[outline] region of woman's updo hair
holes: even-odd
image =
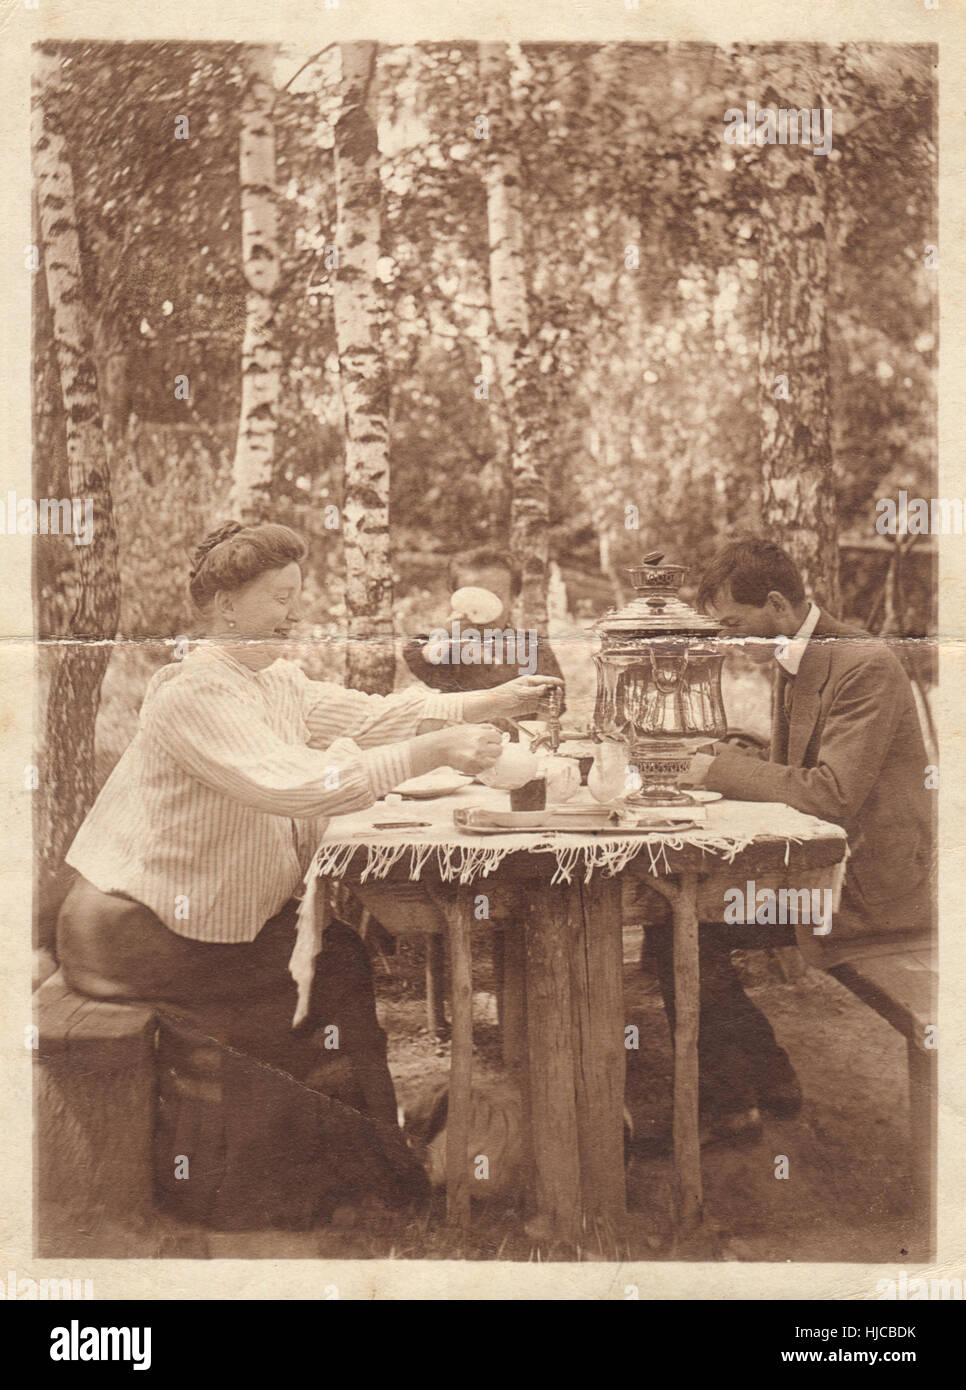
[[[188,591],[198,609],[204,613],[218,591],[238,589],[268,571],[280,569],[293,562],[300,562],[307,553],[306,545],[296,533],[284,525],[269,523],[245,526],[236,521],[229,521],[208,535],[192,554]]]

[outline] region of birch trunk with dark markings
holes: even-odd
[[[760,266],[761,322],[759,357],[763,532],[780,539],[801,571],[808,594],[835,613],[839,611],[838,548],[829,418],[829,372],[827,346],[828,248],[826,237],[826,158],[814,155],[809,147],[774,144],[761,151]]]
[[[80,583],[65,642],[55,654],[48,698],[35,820],[39,857],[37,916],[40,938],[49,940],[52,920],[63,892],[65,854],[94,798],[94,734],[101,687],[119,620],[118,552],[110,483],[89,325],[84,303],[73,177],[59,112],[60,60],[54,51],[39,50],[33,105],[33,142],[42,253],[65,419],[68,474],[72,497],[93,506],[93,537],[90,544],[73,547]],[[37,537],[35,544],[71,544],[65,537]]]
[[[382,341],[386,316],[385,291],[377,273],[381,250],[381,193],[376,118],[376,45],[372,43],[342,44],[341,107],[335,130],[335,161],[338,267],[333,296],[340,383],[345,422],[345,481],[342,522],[345,562],[348,647],[346,678],[348,686],[384,695],[393,689],[395,671],[389,526],[389,382]]]
[[[504,43],[480,43],[479,67],[484,109],[487,114],[486,181],[489,240],[490,297],[495,334],[494,353],[509,432],[511,488],[510,549],[520,589],[513,616],[517,626],[545,631],[547,618],[547,576],[549,511],[544,433],[538,366],[531,340],[527,294],[524,227],[521,212],[521,166],[512,113],[509,56]]]
[[[273,50],[268,47],[246,47],[242,61],[243,87],[239,140],[239,173],[243,269],[247,285],[246,320],[242,350],[241,407],[233,469],[232,512],[245,521],[261,519],[272,478],[281,376],[281,355],[276,339],[275,325],[279,276],[279,254],[276,197],[275,141],[272,117],[273,89],[272,76]]]

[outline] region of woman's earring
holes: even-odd
[[[228,623],[229,628],[234,628],[235,624],[234,620],[229,620]]]

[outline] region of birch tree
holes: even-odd
[[[375,693],[389,693],[394,685],[395,665],[389,537],[389,381],[383,346],[385,291],[377,270],[381,252],[381,193],[376,118],[376,44],[361,42],[342,45],[341,104],[334,135],[338,268],[332,295],[345,426],[345,479],[342,522],[346,577],[345,594],[348,639],[346,678],[348,685]]]
[[[763,529],[780,537],[801,571],[809,593],[834,612],[838,607],[838,551],[830,437],[827,329],[828,252],[824,232],[825,191],[822,167],[807,149],[775,145],[767,151],[761,215],[760,283],[761,287],[761,331],[759,361]]]
[[[38,918],[42,927],[57,908],[65,854],[94,798],[94,735],[102,681],[110,657],[119,617],[118,551],[110,483],[88,319],[85,311],[73,178],[57,101],[61,83],[61,61],[53,49],[39,50],[33,105],[33,141],[42,255],[65,421],[68,476],[73,499],[92,504],[94,522],[92,543],[74,548],[79,584],[66,635],[56,647],[48,697],[37,804],[37,835],[40,851]],[[62,538],[38,540],[36,544],[68,543]]]
[[[480,43],[479,70],[487,124],[485,164],[491,305],[495,334],[494,355],[508,424],[511,454],[510,550],[520,587],[514,618],[517,625],[545,630],[549,513],[537,364],[531,341],[527,296],[524,228],[521,207],[521,166],[512,113],[509,53],[504,43]]]
[[[243,273],[247,284],[245,329],[242,348],[241,407],[233,467],[232,510],[244,520],[256,519],[272,480],[281,374],[281,355],[276,338],[276,317],[279,276],[279,253],[276,196],[275,140],[272,113],[274,91],[272,77],[274,53],[269,46],[246,47],[242,61],[243,88],[239,138],[239,174]]]
[[[800,569],[808,593],[835,613],[839,607],[838,542],[831,442],[828,327],[829,249],[826,233],[828,157],[815,154],[808,144],[763,143],[758,156],[760,199],[758,223],[760,310],[758,378],[763,531],[778,538]],[[821,109],[826,103],[815,93],[830,80],[818,49],[810,48],[799,69],[782,65],[782,55],[757,50],[752,60],[759,72],[760,108]]]

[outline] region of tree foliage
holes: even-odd
[[[731,148],[722,141],[724,111],[750,101],[830,106],[834,114],[833,153],[821,163],[828,270],[826,321],[831,478],[840,534],[873,539],[875,498],[902,486],[921,496],[935,490],[935,279],[924,252],[936,239],[933,50],[892,45],[717,47],[699,44],[526,44],[509,54],[534,374],[549,504],[549,556],[571,571],[619,579],[619,567],[656,545],[698,567],[724,534],[763,523],[762,416],[757,391],[765,239],[761,211],[776,147]],[[83,270],[116,494],[122,570],[121,631],[132,637],[184,631],[192,621],[183,597],[184,551],[228,512],[246,309],[238,167],[242,64],[235,44],[63,44],[62,111],[76,181]],[[404,555],[451,555],[478,543],[510,544],[509,427],[499,389],[480,399],[478,378],[495,378],[486,193],[487,141],[476,134],[487,107],[474,42],[380,48],[378,57],[380,173],[383,193],[381,281],[385,293],[393,564],[397,598],[405,606],[416,577]],[[333,139],[340,104],[338,51],[278,53],[273,78],[279,263],[273,328],[282,363],[270,488],[273,514],[301,528],[310,543],[309,594],[319,634],[344,627],[342,536],[324,509],[342,506],[345,445],[333,311],[336,233]],[[75,576],[41,567],[38,578],[45,630],[58,631]],[[54,453],[40,460],[39,490],[62,485]],[[864,618],[856,588],[845,574],[843,608]],[[50,347],[38,315],[37,381]],[[175,398],[176,375],[189,376],[190,398]],[[175,139],[176,117],[188,117],[190,138]]]

